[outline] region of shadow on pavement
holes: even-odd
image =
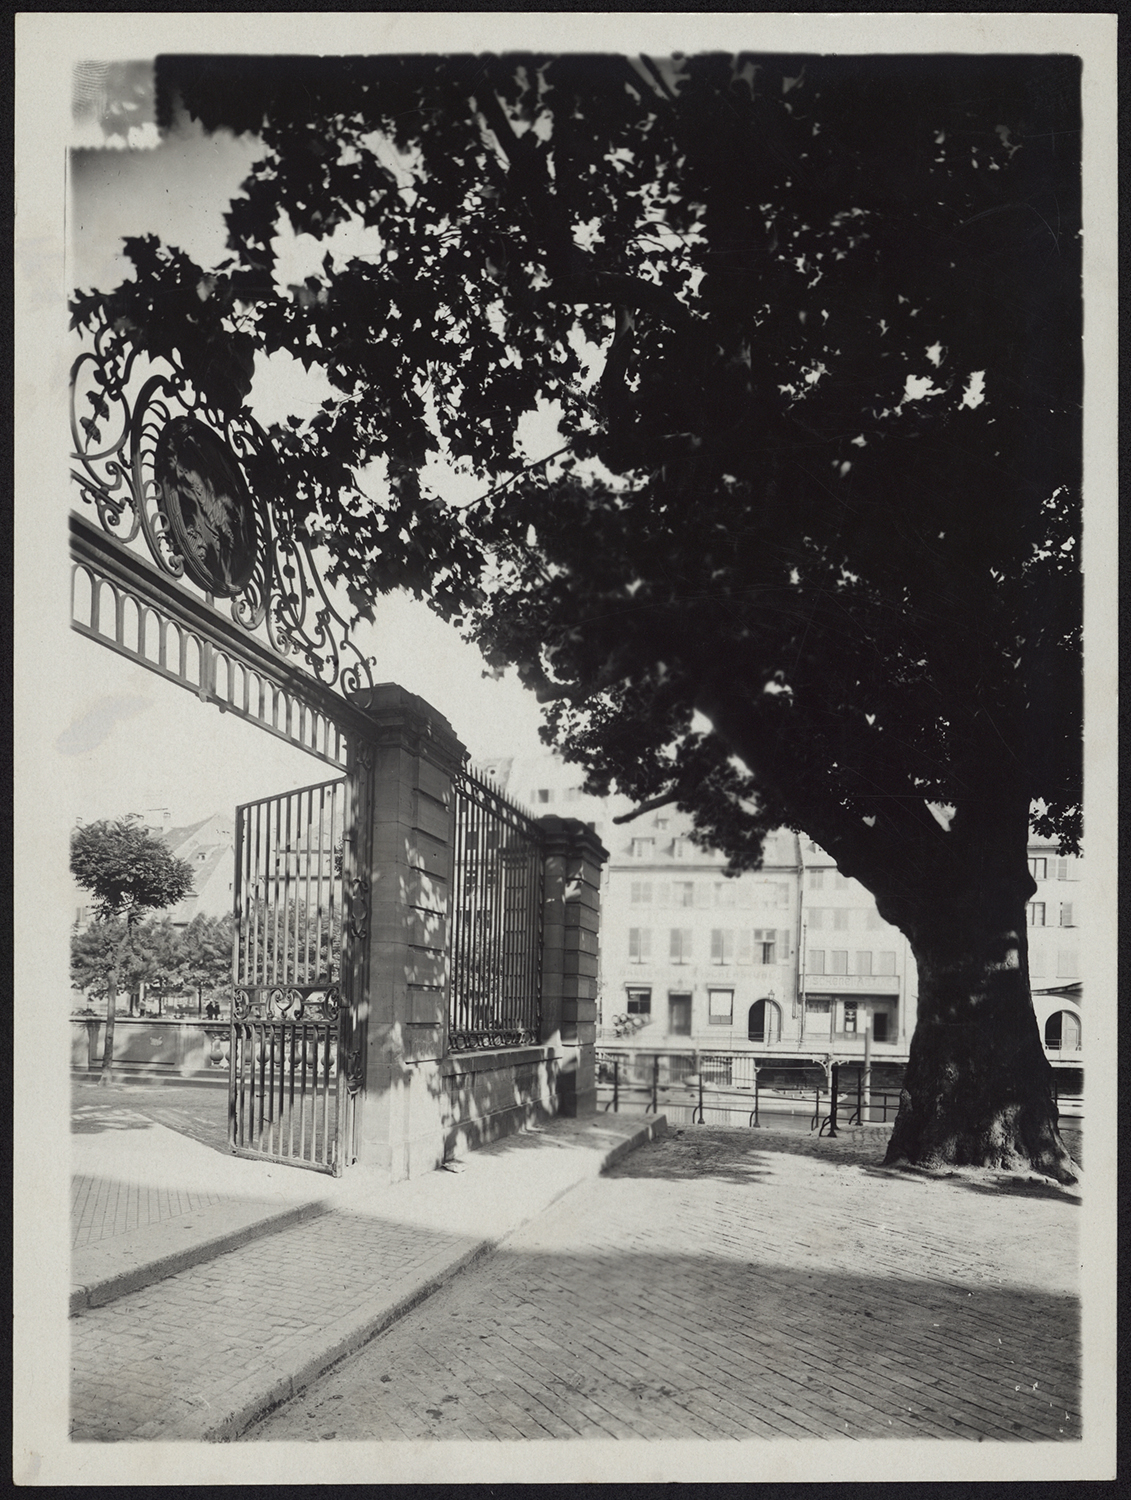
[[[250,1430],[243,1440],[457,1439],[498,1437],[794,1438],[881,1437],[1064,1441],[1080,1437],[1077,1299],[1037,1289],[849,1271],[842,1266],[782,1263],[780,1246],[767,1254],[754,1242],[747,1260],[593,1246],[591,1252],[505,1249]]]
[[[160,1124],[202,1145],[227,1154],[227,1093],[221,1089],[183,1087],[155,1084],[128,1088],[112,1085],[102,1089],[95,1085],[75,1085],[72,1096],[71,1130],[73,1134],[91,1134],[109,1131],[142,1130]]]
[[[1048,1180],[1005,1171],[980,1173],[978,1169],[930,1170],[903,1165],[887,1167],[882,1163],[887,1140],[853,1141],[847,1131],[836,1139],[786,1132],[706,1126],[691,1126],[674,1130],[659,1141],[642,1148],[609,1169],[605,1175],[620,1177],[682,1179],[701,1176],[738,1183],[751,1182],[768,1175],[766,1155],[787,1154],[819,1160],[827,1166],[861,1168],[868,1176],[909,1181],[944,1183],[989,1196],[1012,1196],[1061,1201],[1079,1206],[1081,1199],[1078,1189],[1062,1188]]]
[[[690,1126],[674,1130],[657,1142],[641,1148],[607,1170],[606,1175],[617,1177],[661,1177],[674,1179],[705,1176],[741,1183],[768,1175],[762,1159],[768,1154],[787,1154],[815,1158],[835,1166],[879,1167],[885,1143],[863,1142],[857,1144],[846,1138],[829,1139],[801,1135],[795,1132],[703,1126]]]

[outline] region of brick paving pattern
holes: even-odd
[[[226,1400],[243,1387],[258,1362],[269,1357],[301,1365],[308,1349],[339,1322],[347,1323],[364,1295],[409,1295],[423,1280],[443,1269],[460,1245],[458,1237],[381,1221],[365,1214],[338,1213],[267,1237],[76,1317],[71,1324],[71,1437],[79,1442],[184,1437],[210,1408],[222,1409]]]
[[[1033,1441],[1079,1437],[1079,1321],[1075,1199],[1041,1183],[960,1172],[944,1178],[881,1171],[875,1142],[821,1142],[793,1135],[696,1127],[637,1151],[602,1179],[580,1186],[424,1304],[245,1434],[248,1440],[645,1438],[922,1437]]]

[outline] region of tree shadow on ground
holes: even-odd
[[[783,1131],[704,1126],[690,1126],[676,1129],[649,1146],[640,1148],[609,1168],[606,1175],[616,1177],[648,1177],[678,1179],[703,1176],[742,1184],[771,1175],[766,1156],[776,1154],[800,1155],[818,1159],[835,1166],[876,1166],[878,1161],[876,1144],[855,1144],[849,1140],[821,1138]]]
[[[775,1154],[804,1156],[834,1167],[856,1168],[873,1177],[924,1183],[937,1182],[990,1196],[1014,1196],[1081,1204],[1080,1194],[1041,1178],[974,1168],[934,1170],[905,1165],[884,1166],[883,1159],[887,1139],[865,1141],[753,1129],[701,1126],[691,1126],[674,1130],[649,1147],[641,1148],[607,1170],[608,1176],[679,1179],[706,1177],[740,1184],[769,1177],[769,1157]]]
[[[143,1130],[157,1124],[224,1154],[228,1153],[227,1094],[224,1089],[180,1088],[174,1092],[165,1085],[151,1085],[126,1091],[111,1085],[105,1090],[91,1089],[89,1095],[75,1095],[71,1117],[72,1134],[92,1134],[110,1131]]]
[[[1057,1201],[1080,1206],[1083,1201],[1080,1193],[1043,1178],[1027,1178],[1013,1174],[985,1169],[985,1177],[975,1177],[968,1174],[981,1170],[969,1168],[957,1171],[920,1169],[908,1166],[894,1166],[887,1168],[864,1168],[868,1175],[881,1177],[902,1176],[924,1181],[937,1182],[992,1197],[1008,1196]]]

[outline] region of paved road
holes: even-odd
[[[475,1267],[246,1434],[248,1440],[605,1438],[912,1437],[1061,1440],[1079,1437],[1077,1200],[1053,1188],[969,1172],[941,1179],[878,1170],[876,1146],[822,1145],[799,1137],[696,1127],[638,1151],[606,1177],[576,1189]]]

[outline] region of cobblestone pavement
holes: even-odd
[[[1079,1438],[1078,1199],[1041,1182],[966,1171],[943,1177],[882,1171],[876,1142],[821,1142],[792,1135],[695,1127],[640,1149],[604,1177],[576,1189],[419,1308],[248,1432],[247,1440],[644,1438],[923,1437],[1029,1441]]]
[[[73,1084],[71,1127],[74,1136],[87,1137],[109,1132],[151,1133],[155,1126],[162,1126],[201,1144],[226,1153],[226,1092],[219,1089],[170,1085],[100,1086],[84,1081]],[[93,1155],[79,1142],[76,1157],[80,1168],[72,1174],[71,1188],[71,1244],[77,1250],[143,1227],[166,1222],[225,1201],[225,1195],[207,1187],[157,1182],[141,1168],[142,1154],[136,1152],[135,1171],[125,1176],[90,1170],[85,1159]]]

